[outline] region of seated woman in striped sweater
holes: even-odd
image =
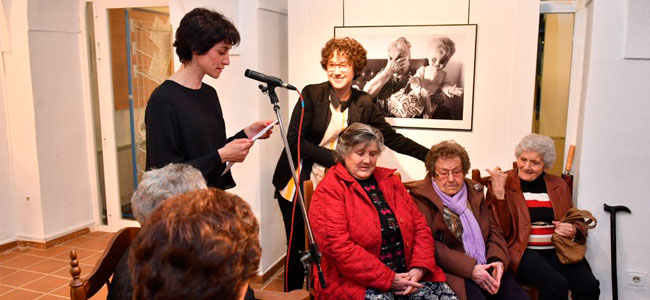
[[[517,169],[503,173],[499,167],[489,171],[491,179],[488,189],[487,201],[491,205],[508,245],[510,260],[510,267],[519,283],[539,289],[539,299],[567,299],[569,289],[574,300],[591,299],[598,299],[600,293],[599,282],[594,276],[586,259],[574,264],[562,264],[558,259],[550,237],[554,233],[586,242],[587,229],[584,223],[566,223],[558,222],[573,205],[568,185],[560,177],[544,172],[553,166],[556,156],[554,143],[551,138],[537,134],[529,134],[520,141],[515,150],[515,156],[517,160]]]

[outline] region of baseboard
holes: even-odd
[[[18,242],[17,240],[13,240],[13,241],[2,243],[0,245],[0,252],[2,252],[13,248],[17,246]]]
[[[83,227],[85,228],[78,229],[69,233],[61,235],[55,238],[44,241],[36,241],[25,239],[19,237],[16,241],[0,244],[0,251],[5,251],[11,249],[15,247],[26,247],[44,250],[73,239],[77,237],[81,236],[90,232],[89,227]]]
[[[255,276],[251,279],[251,283],[263,284],[264,283],[274,275],[283,267],[286,259],[286,254],[279,259],[278,259],[274,265],[261,275],[257,275]]]

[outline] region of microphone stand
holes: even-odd
[[[321,266],[321,255],[318,246],[313,237],[313,233],[308,216],[305,205],[299,179],[296,173],[295,167],[293,163],[293,159],[285,132],[284,126],[280,112],[279,100],[275,91],[276,85],[267,84],[267,85],[260,84],[258,87],[263,93],[268,95],[280,127],[280,133],[283,140],[285,152],[288,158],[289,165],[291,170],[301,211],[308,234],[309,244],[309,249],[303,252],[300,259],[304,266],[307,277],[307,288],[309,291],[309,272],[308,272],[310,264],[313,264],[317,267],[320,284],[323,289],[327,288]]]

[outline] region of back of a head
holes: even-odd
[[[148,215],[164,201],[169,198],[190,191],[207,188],[206,182],[200,171],[189,165],[183,164],[169,164],[163,168],[150,170],[144,173],[143,177],[131,199],[131,204],[134,215],[139,223],[143,224]]]
[[[174,299],[239,299],[249,279],[257,273],[261,251],[258,234],[258,224],[248,204],[237,196],[214,188],[210,188],[186,193],[167,200],[148,217],[131,247],[129,263],[134,284],[134,299],[155,299],[159,300]]]

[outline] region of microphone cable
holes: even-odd
[[[288,272],[290,259],[292,240],[293,242],[293,233],[294,229],[296,205],[299,200],[298,193],[303,190],[298,188],[301,183],[301,173],[302,169],[301,154],[301,142],[302,132],[304,113],[304,99],[302,94],[297,90],[296,91],[300,96],[301,112],[298,132],[297,149],[297,165],[298,165],[296,173],[298,178],[297,185],[295,192],[293,203],[291,220],[290,233],[289,237],[287,255],[285,263],[285,291],[289,293],[288,286]],[[293,254],[298,255],[297,252]],[[306,212],[306,206],[305,209]]]

